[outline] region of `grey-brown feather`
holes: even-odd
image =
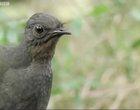
[[[52,73],[51,68],[49,62],[45,62],[41,64],[39,63],[32,63],[28,68],[24,69],[9,69],[5,74],[3,82],[1,86],[0,87],[0,110],[45,110],[48,104],[49,99],[51,90],[52,80]]]
[[[25,42],[23,42],[20,46],[16,47],[8,46],[0,46],[0,85],[3,78],[4,73],[10,68],[25,68],[29,66],[31,62],[31,58],[28,52],[27,47]]]
[[[50,15],[42,13],[39,13],[34,15],[28,20],[27,25],[25,31],[25,38],[22,44],[17,47],[6,47],[0,46],[0,110],[41,110],[46,109],[50,97],[52,82],[52,76],[53,78],[51,67],[51,61],[54,54],[56,44],[58,40],[60,35],[57,37],[52,38],[51,40],[47,40],[49,36],[46,34],[42,39],[38,39],[33,35],[32,30],[33,30],[32,25],[34,26],[37,22],[38,23],[45,25],[48,29],[48,33],[49,32],[62,26],[60,22],[57,19]]]

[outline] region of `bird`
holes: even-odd
[[[51,67],[51,62],[53,57],[55,53],[55,50],[57,43],[61,37],[61,36],[66,35],[72,35],[69,31],[65,29],[62,22],[61,22],[55,17],[49,14],[45,13],[36,13],[30,17],[26,24],[24,36],[25,36],[22,42],[19,46],[15,47],[4,46],[0,46],[0,110],[46,110],[50,97],[51,93],[53,74]]]

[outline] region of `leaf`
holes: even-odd
[[[52,85],[56,87],[53,87],[52,92],[53,95],[57,95],[62,93],[63,90],[61,90],[63,89],[59,86]]]
[[[5,36],[1,38],[0,41],[1,44],[7,44],[8,41],[6,36]]]
[[[135,41],[134,42],[132,45],[133,48],[138,48],[140,45],[140,39],[139,39]]]
[[[104,4],[102,4],[95,6],[96,7],[92,10],[91,15],[94,16],[100,16],[108,12],[110,11],[108,10],[110,10],[108,6]]]

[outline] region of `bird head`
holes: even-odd
[[[25,30],[25,40],[26,40],[28,44],[31,49],[32,55],[38,57],[52,55],[54,51],[54,49],[59,38],[63,35],[70,35],[71,33],[65,30],[62,23],[56,18],[48,14],[44,13],[37,13],[30,17],[30,18],[27,22],[27,24]]]

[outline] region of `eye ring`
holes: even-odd
[[[34,26],[34,29],[37,34],[40,34],[44,32],[44,27],[41,25],[38,24]]]
[[[44,37],[44,36],[47,32],[44,25],[39,24],[35,24],[34,26],[33,24],[32,32],[34,36],[35,37],[39,39],[43,37]]]

